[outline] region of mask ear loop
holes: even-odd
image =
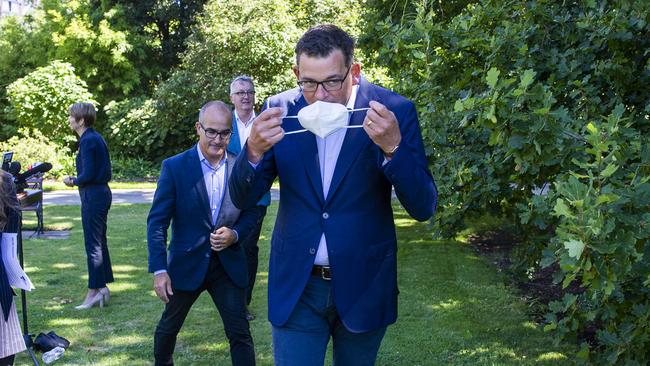
[[[302,129],[283,133],[286,135],[288,135],[300,133],[308,131],[307,129]],[[348,109],[348,112],[352,112],[368,110],[372,108],[367,107],[369,108]],[[361,128],[364,126],[362,125],[347,125],[349,126],[341,127],[342,128]],[[288,118],[293,118],[297,119],[298,118],[297,114],[296,116],[284,116],[283,119]]]

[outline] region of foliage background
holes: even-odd
[[[228,84],[235,75],[250,74],[257,82],[258,100],[294,85],[289,66],[293,63],[293,45],[310,25],[332,21],[359,37],[358,57],[369,79],[394,89],[417,102],[429,164],[440,188],[441,203],[434,225],[434,235],[452,237],[467,226],[467,222],[490,214],[510,223],[521,242],[514,257],[516,274],[525,281],[542,268],[553,269],[556,282],[572,290],[560,301],[549,304],[543,327],[561,341],[579,342],[584,363],[641,365],[650,362],[650,228],[649,142],[650,116],[650,2],[642,0],[515,1],[351,0],[323,0],[199,1],[44,0],[42,8],[24,18],[3,18],[0,27],[0,65],[0,146],[36,156],[38,151],[17,146],[33,140],[52,152],[63,172],[70,156],[65,115],[49,115],[45,124],[30,97],[55,93],[16,87],[38,77],[38,68],[60,61],[70,64],[93,100],[101,106],[98,126],[126,177],[148,171],[162,159],[189,147],[194,141],[192,125],[200,105],[209,99],[228,100]],[[37,104],[49,103],[51,97],[42,97]]]

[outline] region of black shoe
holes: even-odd
[[[39,333],[35,339],[33,343],[34,344],[34,348],[43,352],[47,352],[51,350],[56,347],[57,347],[57,345],[53,338],[51,337],[47,334],[43,333]]]
[[[34,348],[43,352],[47,352],[57,347],[67,348],[69,346],[70,342],[66,339],[57,335],[54,331],[47,334],[43,333],[38,334],[34,341]]]
[[[58,335],[53,331],[52,331],[47,334],[49,336],[53,339],[57,346],[67,349],[69,347],[70,343],[67,339]]]

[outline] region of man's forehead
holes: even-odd
[[[300,54],[299,59],[298,70],[302,73],[340,73],[341,71],[345,71],[346,67],[345,62],[345,58],[341,50],[335,49],[325,57],[319,56],[310,56],[305,53]]]
[[[243,80],[239,80],[234,83],[234,89],[236,89],[236,91],[241,90],[254,89],[254,85],[250,82]]]

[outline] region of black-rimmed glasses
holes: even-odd
[[[239,96],[237,97],[251,96],[255,96],[255,91],[253,90],[249,90],[251,91],[242,91],[231,93],[233,94]]]
[[[204,130],[206,137],[210,139],[215,139],[218,135],[220,139],[224,139],[228,138],[232,133],[232,130],[228,129],[222,130],[217,130],[209,128],[206,129],[203,125],[199,122],[200,127]]]
[[[341,79],[333,79],[322,81],[302,80],[297,82],[298,86],[304,91],[311,92],[315,92],[318,88],[319,85],[326,91],[330,92],[340,90],[350,71],[352,65],[350,65],[347,70],[344,77]]]

